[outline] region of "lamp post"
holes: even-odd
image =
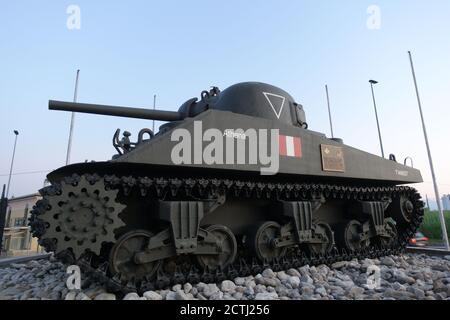
[[[371,88],[373,101],[376,119],[378,132],[379,139],[382,157],[384,158],[384,151],[382,141],[381,133],[378,116],[376,103],[373,86],[374,84],[378,84],[378,82],[374,80],[369,80],[370,85],[371,83]]]
[[[11,163],[9,175],[7,189],[6,194],[6,198],[8,198],[10,187],[11,180],[13,167],[15,157],[15,153],[16,149],[17,140],[19,133],[17,130],[14,130],[15,138],[14,146],[13,151]]]
[[[1,254],[3,247],[3,242],[4,228],[6,224],[6,215],[8,204],[8,199],[5,195],[5,190],[6,186],[4,184],[2,190],[2,191],[0,199],[0,254]]]

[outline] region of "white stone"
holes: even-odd
[[[139,300],[140,298],[140,296],[136,293],[132,292],[127,294],[126,294],[124,298],[122,299],[125,300]]]
[[[91,300],[91,298],[84,293],[82,292],[81,292],[76,296],[76,300]]]
[[[425,298],[425,292],[423,290],[416,288],[414,288],[414,293],[417,299],[421,300]]]
[[[248,287],[244,290],[244,294],[247,296],[250,296],[255,294],[254,288],[252,287]]]
[[[216,284],[207,284],[203,291],[203,295],[207,298],[210,298],[214,293],[219,292],[219,289]]]
[[[198,294],[197,297],[198,300],[203,300],[201,301],[205,300],[209,300],[201,294]]]
[[[182,288],[181,284],[176,284],[178,285],[175,285],[172,287],[172,291],[176,292],[177,291],[182,289]]]
[[[201,282],[197,284],[196,287],[199,292],[203,292],[208,285],[202,282]]]
[[[236,287],[235,283],[229,280],[224,280],[226,281],[222,281],[221,286],[221,291],[224,292],[234,292]]]
[[[93,299],[98,295],[102,293],[106,293],[104,289],[102,288],[94,287],[96,288],[90,288],[84,291],[85,294],[92,299]]]
[[[296,276],[300,278],[301,276],[300,272],[297,270],[292,268],[290,269],[286,272],[286,273],[291,276]]]
[[[234,279],[234,283],[239,286],[244,286],[246,281],[245,278],[239,277],[238,277]]]
[[[167,300],[177,300],[177,293],[172,291],[171,291],[169,292],[168,292],[165,298]]]
[[[395,261],[390,257],[383,257],[380,262],[382,264],[388,266],[395,266]]]
[[[278,298],[278,294],[275,292],[266,292],[262,293],[259,293],[255,296],[255,300],[274,300]]]
[[[300,279],[301,282],[304,283],[313,284],[314,282],[314,280],[308,275],[303,275]]]
[[[325,288],[321,286],[322,287],[318,287],[315,289],[315,293],[320,294],[322,296],[326,296],[327,294],[327,292]]]
[[[276,276],[276,274],[270,269],[266,269],[262,272],[262,276],[265,278],[275,278]]]
[[[185,293],[190,293],[193,287],[190,283],[186,283],[183,285],[183,289]]]
[[[65,299],[66,300],[75,300],[77,295],[77,292],[75,291],[70,291],[66,294]]]
[[[293,288],[295,289],[299,287],[301,282],[299,278],[299,277],[294,276],[290,276],[287,281],[288,281],[288,282],[292,287]],[[311,280],[312,282],[312,279]]]
[[[95,297],[95,300],[116,300],[116,298],[115,294],[107,293],[103,293],[99,294],[99,295]]]
[[[154,291],[148,291],[143,294],[143,296],[148,300],[162,300],[162,296],[158,293]]]
[[[220,291],[218,291],[214,293],[208,298],[211,300],[223,300],[224,293]]]
[[[346,261],[340,261],[333,263],[331,266],[332,269],[340,269],[347,266],[348,264],[348,262]]]
[[[194,297],[190,294],[186,294],[183,290],[177,290],[175,298],[177,299],[175,300],[190,300]]]
[[[164,300],[165,300],[168,293],[173,291],[169,290],[162,290],[158,293],[161,295],[163,301]]]
[[[285,271],[280,271],[278,272],[277,273],[277,277],[280,281],[287,280],[289,278],[289,274],[288,276]]]
[[[361,299],[363,295],[365,290],[364,289],[360,287],[354,286],[349,291],[349,293],[348,293],[351,298],[357,299]]]
[[[265,285],[258,284],[255,288],[254,286],[254,292],[257,293],[263,293],[267,291],[267,289]]]
[[[233,297],[237,300],[241,300],[243,296],[243,293],[239,292],[235,292],[233,295]]]

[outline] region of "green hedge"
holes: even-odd
[[[439,215],[438,211],[430,211],[426,209],[425,211],[424,220],[419,230],[426,236],[431,239],[442,239],[442,235]],[[444,213],[446,224],[447,230],[447,234],[450,235],[450,211],[445,211]]]

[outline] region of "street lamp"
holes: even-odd
[[[8,198],[10,186],[11,179],[13,167],[15,155],[17,140],[19,133],[17,130],[12,131],[14,132],[15,136],[15,140],[14,145],[13,152],[10,169],[8,182],[6,194],[6,198]]]
[[[383,147],[381,134],[379,122],[377,111],[376,101],[375,98],[373,86],[374,84],[378,84],[378,82],[374,80],[369,80],[370,85],[371,83],[371,88],[373,101],[375,113],[377,125],[380,145],[382,157],[384,158],[384,152]]]

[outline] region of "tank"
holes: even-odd
[[[376,257],[402,252],[423,220],[423,203],[418,192],[408,185],[422,182],[420,171],[397,162],[394,155],[385,159],[344,144],[343,139],[330,139],[326,135],[309,129],[303,106],[284,90],[265,83],[248,82],[234,85],[222,91],[214,87],[183,103],[177,112],[54,101],[49,101],[49,109],[133,118],[166,121],[156,133],[146,127],[140,131],[134,143],[131,132],[116,130],[112,142],[116,153],[107,161],[78,163],[62,167],[48,174],[47,178],[51,185],[40,190],[42,197],[33,208],[30,220],[32,233],[44,248],[66,263],[77,264],[118,290],[142,291],[187,282],[211,282],[259,273],[266,268],[281,270],[308,264],[328,264],[353,258]]]

